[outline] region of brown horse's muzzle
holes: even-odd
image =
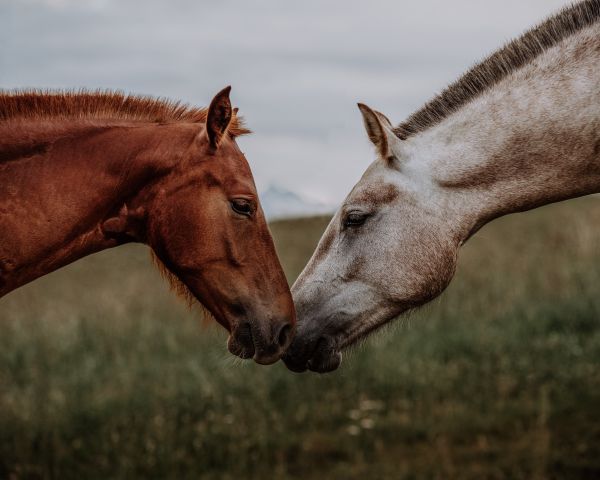
[[[266,328],[259,323],[250,320],[246,320],[237,325],[232,330],[228,342],[228,348],[231,353],[243,359],[247,359],[251,358],[256,362],[260,364],[267,365],[274,363],[279,360],[290,344],[293,338],[294,328],[292,319],[285,319],[268,321]]]
[[[292,342],[295,332],[295,311],[290,293],[286,292],[270,292],[251,295],[238,292],[245,289],[242,281],[237,282],[241,286],[236,289],[231,286],[233,282],[230,278],[213,270],[206,278],[197,274],[183,277],[195,296],[213,316],[215,320],[228,330],[230,334],[227,343],[228,350],[233,354],[243,359],[251,359],[260,364],[269,365],[279,360]]]

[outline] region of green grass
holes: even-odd
[[[280,364],[268,368],[235,360],[226,352],[224,331],[203,325],[197,311],[188,312],[168,291],[150,264],[145,247],[128,246],[94,255],[0,299],[0,478],[104,479],[108,478],[293,479],[508,478],[599,478],[600,469],[600,200],[589,197],[502,219],[483,229],[463,250],[457,275],[447,293],[430,305],[393,325],[345,356],[341,369],[331,375],[291,374]],[[271,227],[289,279],[298,274],[328,221],[319,218],[277,222]]]

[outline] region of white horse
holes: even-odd
[[[443,292],[453,276],[460,246],[487,222],[510,213],[528,210],[542,205],[600,191],[600,0],[588,0],[567,8],[488,57],[396,128],[384,115],[359,103],[367,134],[376,148],[377,159],[371,164],[333,218],[309,262],[292,288],[298,319],[298,334],[284,361],[294,371],[312,370],[322,372],[338,368],[342,350],[408,309],[421,305]]]

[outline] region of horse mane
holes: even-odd
[[[40,119],[49,118],[72,119],[101,119],[143,121],[162,123],[182,122],[205,123],[208,109],[194,107],[177,101],[147,96],[127,94],[121,91],[101,90],[92,91],[86,90],[34,90],[0,91],[0,121],[27,118]],[[243,119],[234,114],[228,130],[229,135],[234,138],[251,132],[244,125]]]
[[[585,0],[585,1],[566,7],[556,14],[509,43],[474,66],[466,73],[417,111],[408,117],[408,119],[394,128],[395,133],[401,140],[423,131],[439,123],[463,106],[511,74],[566,38],[600,20],[600,0]]]
[[[151,257],[153,263],[156,267],[161,275],[167,282],[172,292],[185,303],[188,308],[190,309],[195,306],[199,306],[204,322],[208,323],[212,320],[216,321],[210,311],[197,299],[186,285],[163,263],[152,249],[150,249]]]

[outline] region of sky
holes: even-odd
[[[375,156],[366,136],[356,102],[363,102],[385,113],[396,125],[476,62],[554,11],[569,3],[563,0],[300,0],[0,0],[0,88],[109,88],[176,99],[204,107],[223,86],[232,85],[232,101],[255,133],[237,140],[252,168],[259,192],[273,184],[297,192],[308,198],[334,205],[340,203]]]

